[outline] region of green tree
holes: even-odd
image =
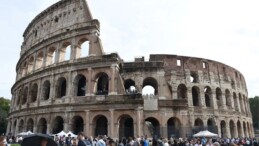
[[[2,134],[6,132],[7,124],[7,117],[10,107],[10,100],[8,99],[6,99],[2,97],[0,97],[0,134]]]
[[[255,96],[254,98],[249,98],[250,107],[253,121],[253,126],[257,129],[259,129],[259,96]]]

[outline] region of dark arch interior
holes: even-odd
[[[73,118],[73,126],[72,124],[73,129],[73,133],[77,134],[82,131],[84,131],[84,122],[82,117],[78,116],[77,116]]]
[[[47,132],[47,123],[46,119],[42,118],[39,120],[38,128],[38,132],[41,133],[46,134]]]
[[[35,102],[37,98],[38,89],[38,85],[37,84],[33,84],[31,91],[31,102]]]
[[[129,116],[123,116],[119,121],[119,137],[120,139],[124,137],[128,138],[129,137],[133,137],[134,135],[134,130],[133,119]]]
[[[150,131],[153,137],[156,138],[160,137],[160,125],[157,119],[153,118],[147,118],[145,121],[146,125],[147,124]]]
[[[154,90],[156,96],[158,93],[158,85],[157,81],[153,78],[151,77],[146,78],[143,82],[143,89],[145,86],[149,86],[148,85],[153,87],[155,91]]]
[[[55,134],[61,132],[63,130],[64,126],[64,124],[63,126],[64,122],[62,118],[58,116],[59,117],[56,117],[53,123],[53,134]]]
[[[96,94],[99,95],[108,95],[109,85],[109,79],[107,74],[103,73],[102,73],[98,75],[97,82],[97,90]]]
[[[197,87],[193,87],[192,90],[192,96],[193,102],[193,106],[199,106],[199,89]]]
[[[42,96],[43,100],[48,100],[50,96],[50,83],[48,80],[44,82],[42,90],[43,90]]]
[[[79,78],[78,82],[77,95],[78,96],[85,96],[86,90],[86,78],[83,76],[81,75],[77,78]]]
[[[106,118],[107,117],[101,116],[97,118],[96,123],[95,136],[102,135],[107,135],[108,122]]]

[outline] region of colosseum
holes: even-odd
[[[43,133],[54,134],[61,131],[77,133],[81,130],[89,136],[104,134],[114,138],[146,135],[150,137],[189,137],[198,131],[206,129],[217,134],[221,137],[254,137],[251,114],[248,99],[248,93],[244,76],[238,70],[220,62],[202,58],[164,54],[151,54],[147,62],[144,57],[137,57],[133,62],[126,62],[116,53],[105,53],[99,36],[100,32],[100,24],[98,20],[93,19],[86,0],[61,0],[44,10],[33,19],[25,30],[23,35],[24,39],[21,48],[20,57],[16,67],[17,77],[11,90],[12,94],[11,106],[8,121],[7,133],[15,135],[21,132],[30,130],[35,133]],[[142,94],[143,88],[152,87],[155,91],[151,94]]]

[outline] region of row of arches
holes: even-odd
[[[38,96],[42,98],[39,100],[47,100],[50,98],[51,94],[51,89],[54,88],[54,94],[55,98],[61,98],[68,95],[68,83],[66,78],[64,77],[59,77],[53,85],[52,86],[50,80],[45,80],[41,86],[39,87],[37,83],[33,83],[30,88],[27,86],[24,87],[19,89],[17,94],[16,105],[22,105],[26,103],[32,103],[36,101],[38,97]],[[106,73],[102,72],[101,72],[97,74],[96,74],[94,82],[94,90],[93,92],[97,95],[108,95],[109,87],[109,77]],[[72,96],[84,96],[86,95],[87,87],[87,82],[88,82],[85,76],[81,74],[78,74],[74,79],[72,84],[73,88],[72,87],[73,91]],[[40,91],[42,92],[37,92]]]
[[[70,41],[66,41],[60,44],[50,46],[44,49],[39,50],[31,55],[25,59],[18,70],[18,78],[24,77],[28,74],[32,73],[32,71],[39,69],[45,66],[48,66],[52,64],[69,60],[74,58],[78,58],[87,57],[89,54],[89,42],[87,38],[82,38],[75,44],[74,44]]]
[[[167,121],[165,127],[163,127],[159,121],[159,120],[153,117],[149,117],[144,120],[143,130],[146,135],[153,137],[158,137],[162,136],[164,128],[166,129],[167,133],[167,137],[178,137],[182,136],[186,134],[184,130],[187,128],[191,128],[191,133],[193,134],[206,129],[212,132],[217,133],[221,135],[221,137],[229,137],[233,138],[238,137],[252,137],[252,127],[251,123],[245,121],[241,122],[238,119],[235,123],[232,119],[228,123],[224,120],[220,120],[219,129],[214,118],[209,118],[206,120],[207,124],[204,124],[202,119],[196,118],[190,127],[185,127],[178,117],[170,117]],[[33,132],[44,133],[50,133],[55,134],[60,132],[64,129],[66,124],[69,125],[67,130],[71,131],[76,134],[80,132],[85,130],[85,124],[86,122],[82,116],[76,114],[71,120],[67,122],[62,116],[57,116],[49,123],[46,118],[42,117],[36,122],[31,117],[25,122],[23,119],[18,121],[19,123],[14,122],[12,126],[18,130],[17,133],[29,130]],[[134,127],[136,122],[130,115],[124,114],[119,117],[115,123],[117,123],[118,127],[117,131],[119,138],[134,136]],[[91,123],[92,133],[86,133],[89,135],[95,135],[93,136],[102,135],[108,135],[109,124],[107,116],[102,115],[96,115]],[[116,129],[110,129],[115,130]]]

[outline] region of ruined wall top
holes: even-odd
[[[22,45],[21,54],[22,55],[23,53],[34,45],[53,36],[58,34],[64,30],[70,31],[69,30],[74,28],[74,25],[79,25],[80,23],[84,23],[88,22],[92,20],[92,16],[86,1],[84,0],[62,0],[58,2],[49,7],[43,11],[33,19],[26,29],[23,35],[24,39],[24,41]]]

